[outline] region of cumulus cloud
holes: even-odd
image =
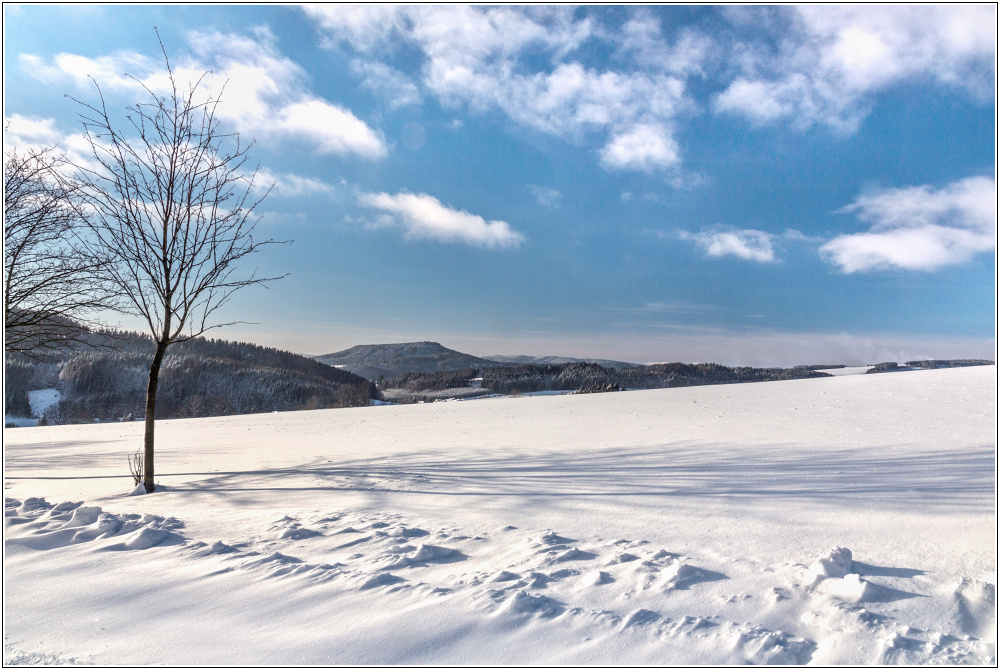
[[[274,38],[267,29],[257,29],[253,37],[216,32],[192,32],[187,36],[192,53],[173,59],[174,73],[182,85],[201,79],[200,89],[206,97],[222,98],[216,110],[218,117],[238,130],[262,140],[293,140],[306,142],[319,153],[360,156],[371,159],[383,158],[388,152],[383,137],[347,109],[315,95],[308,88],[305,70],[278,51]],[[95,58],[65,53],[56,54],[49,63],[29,54],[20,56],[21,67],[45,83],[71,81],[81,88],[90,88],[92,76],[106,93],[138,93],[143,85],[159,94],[169,93],[169,83],[163,62],[134,52],[123,51]],[[122,76],[126,71],[134,78]]]
[[[364,193],[359,195],[359,202],[364,206],[381,211],[386,216],[379,223],[385,225],[397,225],[403,228],[407,237],[431,239],[446,242],[461,242],[484,248],[518,248],[525,238],[522,234],[512,229],[507,222],[498,220],[488,221],[482,217],[463,210],[457,210],[444,205],[435,197],[422,193],[415,194],[403,192],[395,195],[384,193]]]
[[[926,79],[968,91],[979,98],[992,98],[997,17],[995,5],[890,5],[804,6],[785,9],[779,22],[769,9],[757,12],[761,29],[781,35],[777,50],[753,41],[738,44],[734,51],[741,73],[714,100],[715,111],[742,115],[758,125],[786,120],[801,128],[823,123],[841,133],[854,132],[872,104],[872,94],[904,80]],[[746,23],[753,12],[738,12],[739,22]]]
[[[680,160],[676,141],[668,134],[662,126],[641,124],[625,132],[614,135],[602,152],[601,161],[605,166],[616,169],[634,169],[648,172],[658,168],[674,166]]]
[[[694,233],[683,231],[679,233],[681,239],[694,241],[708,256],[715,257],[734,256],[744,260],[765,263],[770,263],[776,260],[771,234],[762,231],[751,229],[736,230],[716,229],[710,229]]]
[[[331,44],[350,44],[356,51],[368,53],[388,48],[390,37],[405,43],[422,53],[420,76],[423,89],[437,96],[444,106],[483,112],[497,109],[517,124],[577,142],[594,133],[607,139],[600,153],[602,166],[610,170],[651,171],[677,167],[681,157],[673,136],[674,118],[694,107],[686,90],[686,77],[696,72],[707,51],[707,39],[689,30],[672,43],[663,37],[658,19],[648,13],[612,31],[567,7],[504,7],[432,6],[380,8],[309,5],[304,10],[317,22]],[[581,46],[596,41],[633,56],[640,67],[597,69],[586,66],[572,56]]]
[[[996,184],[992,178],[972,177],[935,189],[927,185],[884,190],[873,194],[861,196],[840,211],[855,214],[859,220],[872,224],[869,231],[838,236],[821,247],[821,254],[845,273],[895,268],[927,271],[967,262],[977,254],[995,249],[997,212]]]

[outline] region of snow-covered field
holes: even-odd
[[[157,425],[159,492],[131,498],[125,458],[140,444],[142,423],[5,429],[4,661],[115,664],[375,664],[996,663],[996,368],[979,367],[764,383],[166,421]]]

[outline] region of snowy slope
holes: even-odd
[[[157,424],[160,493],[133,497],[124,459],[142,440],[140,423],[5,430],[4,662],[76,662],[107,664],[495,663],[598,664],[773,663],[996,663],[995,367],[983,367],[606,394],[535,397],[167,421]]]

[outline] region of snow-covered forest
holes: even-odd
[[[374,384],[358,376],[296,354],[243,342],[196,338],[173,346],[165,356],[159,390],[158,416],[164,418],[197,417],[290,410],[364,406],[378,396]],[[133,332],[93,334],[90,348],[34,359],[17,353],[5,355],[5,415],[32,417],[29,392],[45,389],[58,390],[59,400],[45,408],[43,419],[52,424],[118,420],[127,417],[143,417],[149,366],[155,344],[150,337]]]

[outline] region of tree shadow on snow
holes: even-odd
[[[717,497],[834,502],[848,506],[911,509],[925,504],[970,508],[989,506],[994,494],[993,445],[959,450],[898,454],[888,449],[876,453],[846,449],[819,451],[809,448],[726,445],[677,442],[654,448],[617,447],[585,452],[516,452],[499,455],[492,451],[470,448],[462,459],[442,458],[440,452],[406,452],[384,457],[338,461],[322,458],[291,468],[221,472],[160,473],[159,477],[203,477],[199,480],[171,483],[171,491],[225,496],[266,491],[347,491],[466,497],[489,496],[517,496],[540,499],[563,496],[582,497]],[[913,576],[906,569],[865,566],[885,576]]]

